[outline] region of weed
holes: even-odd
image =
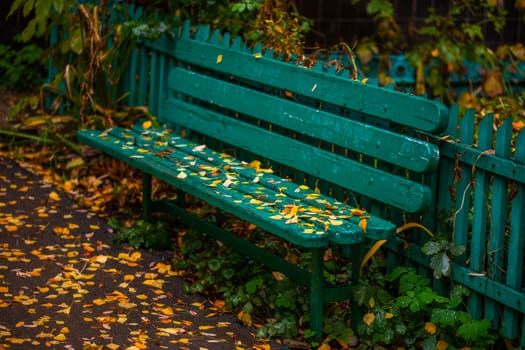
[[[139,220],[129,227],[122,226],[118,224],[117,220],[114,217],[109,220],[109,225],[118,230],[113,242],[118,245],[126,243],[135,248],[144,248],[154,250],[163,250],[171,248],[172,244],[171,240],[171,236],[166,227],[166,223],[164,221],[158,220],[151,222],[144,220]]]

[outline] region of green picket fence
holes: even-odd
[[[457,245],[464,245],[467,251],[452,263],[451,280],[455,283],[463,284],[473,291],[467,306],[469,312],[476,318],[486,318],[507,338],[525,346],[525,258],[525,131],[516,136],[512,132],[512,124],[509,119],[495,130],[493,116],[489,115],[480,121],[476,120],[473,111],[468,111],[460,117],[458,106],[451,106],[448,130],[439,141],[441,156],[438,172],[420,179],[434,189],[435,207],[420,217],[408,219],[420,222],[434,232],[449,232]],[[128,60],[126,73],[122,78],[121,93],[130,92],[125,102],[128,106],[146,106],[152,115],[159,115],[166,96],[168,71],[178,64],[172,54],[176,41],[165,37],[155,41],[144,41],[137,44]],[[420,273],[430,276],[429,258],[420,251],[425,239],[423,234],[415,241],[406,246],[402,237],[387,243],[388,262],[391,267],[403,264],[418,267]],[[369,210],[386,210],[371,199],[365,199],[361,204]],[[434,280],[434,287],[446,293],[447,284],[444,280]],[[232,40],[231,46],[241,50],[249,50],[240,39]],[[400,225],[404,219],[403,213],[390,210],[391,215],[397,216]],[[450,229],[440,218],[443,214],[452,224]],[[331,188],[326,184],[319,184],[312,180],[321,190]],[[55,69],[50,64],[50,75]],[[56,34],[51,40],[59,40]]]

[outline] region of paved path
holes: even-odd
[[[39,177],[22,169],[13,161],[0,158],[0,349],[218,349],[280,349],[284,347],[256,341],[253,336],[254,330],[244,327],[232,316],[221,313],[203,297],[185,295],[182,291],[183,280],[163,262],[161,255],[112,246],[110,234],[104,221],[79,208],[65,195],[46,183]]]

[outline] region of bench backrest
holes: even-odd
[[[422,212],[433,202],[430,188],[412,176],[417,173],[427,173],[436,169],[439,158],[438,147],[418,137],[418,133],[437,133],[446,127],[448,112],[443,105],[426,99],[363,83],[323,70],[322,63],[311,69],[274,59],[271,51],[262,52],[261,48],[249,49],[238,39],[231,41],[229,36],[216,31],[211,34],[208,27],[201,27],[193,38],[188,23],[174,46],[176,65],[169,73],[168,92],[160,118],[162,122],[173,124],[193,133],[220,141],[220,150],[240,157],[247,161],[258,160],[278,172],[282,168],[286,176],[292,176],[295,182],[313,184],[318,179],[346,190],[348,196],[358,197],[362,195],[409,212]]]

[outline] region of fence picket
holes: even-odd
[[[505,269],[505,265],[503,260],[505,251],[505,238],[507,211],[507,179],[496,174],[493,178],[491,208],[491,214],[490,233],[488,245],[488,275],[490,279],[497,281],[502,281]],[[510,158],[510,145],[512,130],[511,120],[509,118],[498,130],[496,134],[496,144],[495,151],[496,155],[505,158]],[[485,317],[493,322],[494,327],[498,325],[500,314],[495,300],[487,299]]]
[[[490,176],[484,169],[476,169],[473,181],[474,191],[473,216],[471,246],[469,250],[470,266],[473,272],[478,273],[484,273],[486,270],[486,248],[488,214],[489,210],[487,194],[489,190]],[[478,148],[482,153],[493,148],[493,126],[494,118],[492,114],[485,117],[478,125]],[[469,299],[469,309],[473,317],[477,319],[482,317],[482,306],[483,301],[482,296],[478,293],[473,293]]]
[[[469,211],[471,199],[470,193],[472,176],[471,167],[468,165],[462,164],[458,165],[459,169],[460,180],[456,188],[456,210],[454,228],[454,241],[455,245],[468,247],[469,225]],[[460,123],[460,140],[461,144],[470,145],[474,144],[474,123],[475,111],[471,109],[466,112]],[[466,260],[465,254],[456,259],[456,262],[464,264]]]
[[[508,245],[506,284],[514,289],[521,290],[523,281],[523,268],[524,264],[525,238],[522,233],[525,232],[525,184],[514,183],[515,188],[515,192],[511,202],[510,223],[509,229],[510,229]],[[524,317],[517,312],[508,308],[504,309],[502,328],[507,330],[505,335],[511,339],[518,338],[520,319],[522,324],[522,329],[521,346],[525,346],[525,322]],[[521,132],[516,139],[515,146],[515,161],[519,163],[525,163],[525,132]]]

